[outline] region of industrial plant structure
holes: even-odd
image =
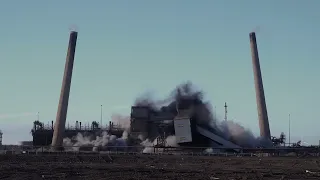
[[[236,137],[227,137],[220,131],[209,123],[202,115],[208,111],[205,106],[197,96],[180,95],[168,105],[156,108],[143,104],[137,104],[131,107],[130,130],[129,138],[134,146],[141,137],[152,141],[156,140],[165,147],[165,138],[173,134],[176,138],[176,143],[181,146],[212,147],[218,147],[236,150],[243,147],[233,139]],[[34,121],[34,126],[32,130],[33,140],[33,145],[38,146],[51,145],[54,147],[61,147],[63,144],[63,138],[67,137],[71,138],[80,133],[86,136],[96,137],[104,131],[120,137],[125,130],[110,123],[108,128],[103,128],[96,122],[85,126],[77,121],[74,127],[66,127],[66,122],[68,103],[75,52],[77,37],[77,32],[70,32],[69,44],[66,62],[57,115],[55,122],[51,121],[51,126],[45,128],[43,123],[38,121]],[[258,111],[260,132],[261,137],[267,140],[271,141],[269,125],[260,67],[255,33],[250,33],[250,40],[254,78]],[[225,103],[225,109],[227,113],[227,107]],[[227,115],[225,119],[227,122]]]
[[[167,136],[174,135],[176,138],[176,143],[181,146],[194,147],[209,147],[213,146],[233,149],[237,149],[242,148],[234,143],[230,141],[223,138],[217,134],[214,129],[204,122],[202,122],[198,119],[199,117],[195,109],[197,104],[196,99],[192,99],[186,96],[185,99],[181,99],[161,108],[157,111],[149,107],[143,106],[133,106],[131,113],[131,135],[137,138],[141,135],[153,141],[160,136],[160,139],[165,140]]]
[[[113,134],[119,137],[121,137],[124,130],[118,126],[110,122],[109,125],[103,128],[95,121],[94,121],[90,124],[82,124],[82,122],[76,121],[77,122],[73,125],[67,125],[65,128],[64,135],[63,133],[63,138],[70,138],[74,137],[79,133],[83,134],[85,136],[91,136],[95,137],[100,135],[102,131],[103,132],[107,132],[111,134]],[[50,125],[45,125],[44,123],[37,120],[38,121],[34,121],[32,130],[31,131],[33,138],[33,146],[48,146],[52,144],[52,142],[54,131],[54,123],[52,120]]]

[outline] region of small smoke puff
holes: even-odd
[[[126,131],[124,131],[121,138],[125,140],[129,139],[128,138],[128,132]]]
[[[168,136],[166,139],[166,144],[167,146],[176,147],[178,146],[176,139],[176,136]]]
[[[145,140],[139,144],[142,145],[144,147],[145,147],[142,152],[145,153],[150,153],[154,152],[154,148],[151,146],[155,145],[148,139]]]
[[[206,148],[204,152],[207,153],[213,153],[213,149],[211,148],[207,148],[207,150]]]
[[[73,24],[69,26],[69,31],[73,31],[78,32],[79,29],[77,25]]]
[[[261,27],[260,26],[256,26],[253,30],[252,32],[259,33],[261,31]]]

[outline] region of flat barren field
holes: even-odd
[[[19,179],[23,180],[52,179],[74,179],[97,180],[101,179],[114,180],[142,180],[157,179],[161,180],[169,179],[190,180],[194,179],[203,180],[218,180],[229,179],[238,180],[252,179],[256,180],[261,179],[279,180],[284,179],[295,179],[299,180],[310,179],[320,179],[320,158],[308,157],[310,158],[284,157],[216,157],[210,156],[206,157],[202,156],[174,156],[170,155],[162,156],[136,155],[114,155],[110,156],[104,155],[0,155],[0,180],[6,179],[10,180]]]

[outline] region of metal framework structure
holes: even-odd
[[[164,128],[165,128],[166,124],[161,124],[159,125],[160,127],[159,131],[160,130],[159,134],[161,135],[157,138],[157,145],[161,147],[166,147],[166,136]]]

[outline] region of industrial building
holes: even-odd
[[[217,128],[210,126],[206,119],[203,117],[202,113],[209,110],[205,108],[203,103],[197,98],[193,96],[183,95],[173,101],[168,105],[156,108],[142,104],[138,104],[131,107],[130,132],[130,139],[138,140],[142,136],[144,139],[157,140],[159,146],[166,146],[165,138],[171,135],[175,135],[177,143],[181,146],[214,147],[228,148],[236,150],[242,148],[230,138],[226,138]],[[101,128],[95,121],[89,126],[84,126],[78,121],[74,127],[66,127],[66,121],[69,97],[76,45],[78,33],[74,31],[70,33],[69,44],[66,61],[57,114],[56,121],[51,123],[51,127],[44,127],[44,124],[38,121],[34,121],[34,126],[32,130],[33,140],[33,146],[51,145],[54,147],[61,147],[65,137],[73,137],[80,133],[85,135],[94,137],[98,135],[103,131],[107,131],[110,134],[114,134],[120,138],[124,130],[111,124],[106,128]],[[260,131],[260,136],[265,139],[270,141],[271,139],[266,102],[265,99],[261,72],[256,39],[256,34],[253,32],[249,34],[253,68],[254,80],[255,87]]]
[[[79,133],[83,134],[84,136],[93,137],[99,136],[103,131],[116,135],[117,137],[121,137],[124,130],[111,123],[108,124],[110,125],[103,128],[95,121],[94,121],[90,124],[82,124],[81,122],[77,121],[76,121],[75,125],[68,125],[65,127],[65,131],[63,137],[64,138],[70,138],[74,137]],[[32,130],[31,131],[33,138],[33,146],[48,146],[52,144],[52,140],[54,132],[54,125],[53,121],[51,121],[51,125],[44,125],[44,123],[37,120],[38,121],[34,121]]]
[[[241,148],[241,147],[232,142],[225,139],[216,134],[215,130],[206,124],[201,122],[197,113],[195,109],[195,106],[200,104],[193,104],[197,100],[188,98],[190,97],[185,97],[185,99],[181,99],[173,102],[167,106],[163,106],[157,112],[149,107],[143,106],[133,106],[131,113],[131,135],[136,137],[142,135],[152,141],[156,138],[160,141],[162,146],[165,146],[165,138],[173,134],[176,138],[177,144],[181,146],[194,147],[211,147],[211,146],[228,148],[233,149],[237,149]]]

